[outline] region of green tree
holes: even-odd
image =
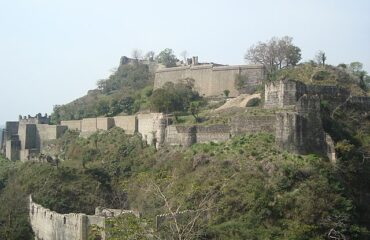
[[[201,98],[198,93],[192,89],[192,86],[190,82],[174,84],[170,82],[164,85],[163,88],[156,89],[152,94],[150,98],[152,109],[158,111],[167,113],[176,111],[181,112],[188,111],[189,108],[192,101],[200,100]]]
[[[230,93],[230,90],[227,89],[223,91],[224,94],[226,98],[228,98]]]
[[[99,116],[105,116],[109,113],[110,109],[109,102],[107,100],[103,99],[101,99],[101,100],[97,102],[96,109],[96,114]]]
[[[163,64],[167,67],[172,67],[176,66],[177,59],[172,49],[166,48],[158,54],[157,59],[158,62]]]

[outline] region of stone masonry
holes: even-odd
[[[224,90],[230,90],[229,97],[235,97],[239,95],[239,91],[235,88],[235,80],[238,75],[247,76],[247,88],[252,88],[258,85],[262,84],[262,80],[266,77],[263,65],[243,65],[227,66],[215,64],[199,64],[195,60],[192,65],[160,69],[155,72],[154,90],[161,87],[168,82],[178,83],[187,79],[191,79],[194,80],[194,89],[199,92],[201,96],[210,97],[219,97],[224,95]]]
[[[130,210],[112,209],[97,207],[95,211],[95,215],[88,215],[81,213],[77,213],[61,214],[46,208],[34,202],[33,201],[30,195],[29,202],[29,217],[31,226],[35,235],[35,240],[88,240],[89,227],[96,226],[101,228],[100,234],[101,240],[105,240],[106,238],[104,230],[106,218],[112,217],[116,217],[123,214],[132,214],[138,217],[138,213]]]
[[[3,132],[3,138],[4,142],[1,147],[1,151],[6,154],[5,155],[8,159],[13,160],[18,160],[25,161],[29,160],[32,156],[38,154],[44,145],[46,141],[56,139],[62,136],[68,127],[64,126],[49,125],[51,119],[47,115],[43,116],[41,114],[37,114],[35,117],[27,116],[29,117],[23,116],[25,117],[20,116],[19,121],[15,122],[7,122],[5,128]]]

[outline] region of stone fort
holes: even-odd
[[[274,134],[277,146],[292,153],[303,154],[315,153],[335,161],[335,154],[334,141],[324,130],[320,112],[320,100],[329,100],[340,105],[351,104],[368,111],[370,110],[370,97],[352,96],[348,90],[333,86],[324,86],[306,85],[298,81],[284,79],[279,81],[267,83],[264,87],[263,109],[267,110],[271,109],[275,111],[266,111],[262,114],[238,115],[221,124],[211,124],[207,125],[195,124],[191,125],[177,124],[172,124],[167,115],[160,113],[141,113],[129,116],[87,118],[79,120],[63,121],[58,125],[50,125],[50,117],[46,115],[26,116],[20,116],[18,121],[11,121],[7,122],[1,134],[1,152],[10,160],[32,161],[37,159],[37,155],[41,153],[50,140],[58,139],[68,130],[78,131],[81,137],[87,137],[95,132],[108,130],[114,127],[122,128],[127,134],[140,134],[145,142],[158,148],[165,146],[177,146],[188,147],[196,143],[223,142],[237,135],[265,132]],[[232,96],[238,96],[238,90],[234,88],[235,76],[246,74],[248,80],[247,85],[252,87],[261,84],[264,76],[264,69],[260,66],[220,66],[212,64],[197,65],[195,60],[195,64],[167,69],[157,69],[155,79],[155,88],[159,88],[167,82],[178,82],[188,78],[194,79],[195,88],[204,96],[213,97],[222,95],[224,90],[228,89]],[[90,226],[96,225],[104,228],[106,216],[99,211],[94,215],[89,215],[77,213],[63,214],[56,213],[37,204],[30,199],[30,210],[29,214],[30,222],[37,239],[87,239],[88,230]],[[109,210],[115,215],[121,210]]]
[[[109,118],[91,118],[69,121],[63,121],[57,126],[48,125],[49,119],[40,115],[34,117],[20,118],[18,122],[8,122],[5,137],[7,156],[13,156],[17,150],[29,152],[30,149],[23,147],[22,141],[34,141],[38,151],[42,150],[42,142],[60,137],[63,132],[67,129],[79,131],[81,136],[85,137],[95,132],[107,130],[113,127],[119,127],[123,129],[129,134],[139,133],[148,144],[153,144],[159,147],[166,145],[188,147],[195,143],[221,142],[226,141],[235,135],[263,132],[273,133],[277,144],[280,148],[290,152],[301,154],[315,153],[327,157],[332,161],[336,161],[334,143],[330,136],[324,131],[320,114],[320,100],[329,99],[340,104],[345,103],[355,105],[366,111],[370,111],[370,97],[352,97],[348,91],[334,86],[308,86],[300,82],[292,80],[282,80],[276,82],[272,82],[265,85],[264,103],[263,108],[279,110],[274,113],[258,115],[240,116],[232,117],[231,121],[223,124],[195,125],[168,124],[168,116],[158,113],[139,114],[134,116],[120,116]],[[107,209],[97,208],[95,215],[88,215],[80,213],[60,214],[45,208],[37,204],[30,198],[29,207],[29,217],[32,228],[36,235],[36,239],[77,239],[84,240],[88,239],[88,232],[90,227],[97,226],[101,228],[101,239],[105,239],[104,227],[106,218],[117,216],[121,214],[139,214],[129,210]],[[23,129],[33,129],[28,132]],[[16,146],[14,150],[12,143]]]
[[[248,89],[252,89],[257,86],[262,84],[262,82],[265,77],[265,71],[263,65],[237,65],[231,66],[212,63],[198,63],[198,57],[193,57],[189,65],[185,65],[176,67],[157,69],[155,73],[154,90],[161,87],[168,82],[177,83],[187,79],[191,79],[194,80],[194,89],[200,93],[200,95],[207,97],[218,97],[223,96],[225,90],[230,90],[229,97],[235,97],[239,95],[239,91],[236,87],[235,82],[238,76],[243,76],[246,80],[245,84]]]
[[[122,128],[128,134],[140,134],[145,142],[154,145],[158,148],[166,145],[187,147],[196,143],[221,142],[226,141],[232,137],[242,134],[249,134],[261,132],[274,133],[277,145],[290,152],[301,154],[316,153],[334,159],[334,144],[329,135],[324,132],[320,115],[320,100],[330,99],[339,103],[355,104],[366,110],[370,110],[370,98],[351,96],[347,90],[332,86],[309,86],[295,80],[282,80],[276,82],[272,82],[265,85],[264,104],[263,108],[278,110],[273,113],[267,113],[255,115],[245,115],[232,117],[229,122],[221,124],[202,125],[198,124],[191,125],[171,124],[169,117],[161,113],[140,113],[136,115],[126,116],[88,118],[79,120],[63,121],[58,125],[50,125],[50,117],[38,114],[34,117],[19,117],[19,121],[13,122],[7,122],[2,134],[2,143],[1,150],[8,159],[25,161],[34,160],[36,155],[42,152],[44,146],[48,141],[60,138],[68,129],[78,131],[82,137],[86,137],[97,131],[109,130],[114,127]]]

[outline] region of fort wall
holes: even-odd
[[[82,240],[87,240],[88,220],[88,216],[84,214],[73,213],[67,214],[62,214],[55,212],[43,207],[40,205],[33,202],[30,196],[29,215],[30,223],[33,230],[35,234],[35,238],[38,240],[44,239],[45,240],[65,240],[69,239]],[[103,223],[104,219],[101,221],[95,219],[94,223],[101,227],[105,227]]]
[[[276,123],[276,116],[274,115],[264,115],[258,116],[239,116],[232,118],[230,123],[231,129],[231,133],[233,136],[243,134],[253,134],[261,132],[273,133],[274,134],[275,133]]]
[[[306,93],[306,85],[300,82],[292,80],[282,80],[270,83],[265,85],[265,97],[264,108],[283,108],[287,106],[291,106],[295,105],[298,100],[302,95]]]
[[[124,131],[128,134],[135,134],[133,133],[137,132],[137,125],[138,125],[136,116],[117,116],[113,118],[114,122],[114,126],[124,129]]]
[[[148,144],[157,146],[158,148],[164,142],[165,134],[166,119],[164,114],[162,113],[150,113],[146,114],[138,114],[137,116],[138,128],[137,126],[138,131],[142,136],[143,140],[147,142]]]
[[[59,125],[66,126],[67,126],[69,130],[72,130],[81,131],[82,127],[82,121],[80,120],[70,120],[66,121],[61,121],[61,124]]]
[[[105,240],[106,238],[104,230],[105,226],[105,221],[107,217],[115,217],[124,214],[132,214],[139,217],[138,213],[130,210],[112,209],[97,207],[95,211],[95,215],[88,215],[81,213],[77,213],[61,214],[46,208],[34,202],[33,201],[30,195],[29,202],[29,218],[31,226],[35,234],[35,240],[89,240],[89,227],[93,225],[97,226],[101,228],[100,234],[101,240]]]
[[[19,160],[20,158],[20,144],[21,144],[19,140],[17,139],[10,139],[12,140],[7,140],[5,144],[6,148],[5,155],[9,160]]]
[[[216,125],[202,126],[198,125],[192,126],[178,126],[172,125],[166,127],[165,144],[170,145],[175,145],[187,147],[191,146],[192,144],[199,143],[220,142],[224,142],[231,138],[230,130],[230,126],[226,125]]]
[[[57,125],[37,124],[36,127],[37,131],[36,142],[36,147],[40,149],[43,147],[45,141],[47,141],[57,139],[61,137],[67,130],[68,128],[67,126]]]
[[[161,88],[166,82],[178,83],[186,79],[194,79],[194,89],[200,93],[200,95],[208,97],[211,96],[224,96],[224,90],[229,90],[230,92],[229,97],[235,97],[239,95],[239,91],[235,87],[235,80],[236,76],[241,75],[249,76],[246,85],[253,86],[261,84],[264,77],[264,67],[260,65],[250,65],[228,66],[216,66],[212,64],[206,64],[204,65],[197,65],[168,68],[157,70],[155,76],[154,89]]]

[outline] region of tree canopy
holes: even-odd
[[[175,84],[168,82],[161,88],[154,90],[151,99],[151,103],[152,109],[157,111],[164,112],[168,113],[177,111],[181,112],[188,111],[191,105],[191,102],[196,101],[200,99],[199,93],[193,90],[193,86],[191,82],[181,83]]]
[[[266,42],[258,42],[257,44],[250,47],[244,57],[248,62],[263,64],[266,68],[269,74],[274,72],[279,69],[286,68],[291,66],[295,66],[301,59],[301,49],[292,43],[293,39],[294,38],[287,36],[281,38],[275,37]]]
[[[166,48],[158,54],[157,59],[158,62],[163,64],[167,67],[172,67],[176,66],[177,59],[172,49]]]

